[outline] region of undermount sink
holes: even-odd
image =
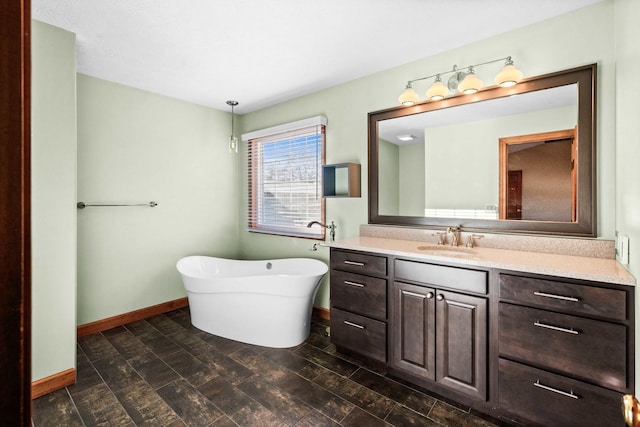
[[[471,249],[463,247],[452,246],[434,245],[423,245],[417,247],[417,249],[434,255],[451,256],[458,256],[456,257],[476,255],[478,253]]]

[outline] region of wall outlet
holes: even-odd
[[[620,235],[616,232],[616,258],[620,263],[625,265],[629,263],[629,237],[626,235]]]

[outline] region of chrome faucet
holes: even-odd
[[[451,246],[457,246],[459,245],[460,237],[460,226],[451,226],[446,229],[447,234],[451,234],[452,235]]]
[[[307,224],[308,229],[309,228],[316,224],[322,227],[326,228],[330,230],[330,240],[331,242],[335,241],[335,230],[337,227],[332,220],[330,225],[327,225],[320,223],[322,222],[316,221],[312,221]]]
[[[437,245],[445,245],[446,243],[446,232],[436,232],[432,234],[432,236],[436,236],[438,239]]]
[[[484,237],[484,235],[470,234],[467,241],[466,246],[471,248],[475,246],[477,242],[475,241]]]

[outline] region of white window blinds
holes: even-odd
[[[325,131],[326,118],[319,117],[243,135],[243,139],[248,139],[248,171],[249,175],[248,220],[248,231],[312,238],[324,239],[325,228],[316,226],[306,227],[310,221],[324,222],[324,200],[322,196],[322,186],[321,168],[324,163]]]

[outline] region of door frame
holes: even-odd
[[[31,295],[30,164],[30,144],[31,36],[31,9],[30,0],[5,0],[0,3],[0,14],[3,18],[3,24],[0,28],[0,134],[0,228],[2,235],[0,247],[0,296],[2,303],[0,310],[0,323],[2,327],[0,334],[0,411],[5,425],[31,426]]]
[[[498,219],[506,220],[508,194],[508,164],[509,146],[530,143],[559,140],[572,139],[572,216],[575,222],[577,202],[576,204],[577,191],[576,168],[575,155],[577,148],[577,130],[574,128],[562,130],[499,138],[499,203],[498,207],[499,215]]]

